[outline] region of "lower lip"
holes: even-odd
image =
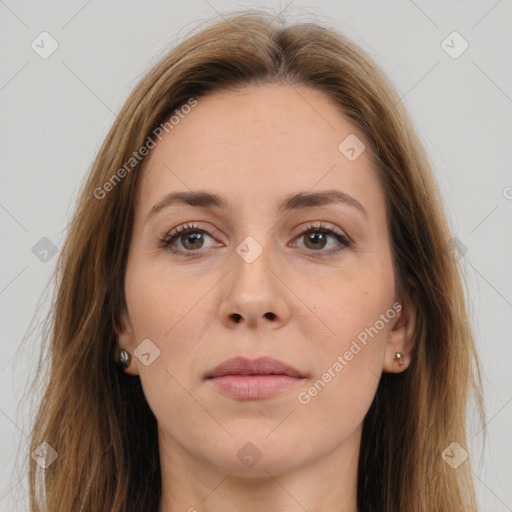
[[[255,376],[233,375],[228,375],[209,379],[212,385],[222,392],[239,399],[257,399],[269,397],[295,385],[304,379],[284,375],[259,375]]]

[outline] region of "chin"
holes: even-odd
[[[246,430],[244,434],[235,435],[233,439],[229,439],[226,443],[217,443],[213,454],[210,446],[206,457],[218,468],[238,476],[249,477],[268,477],[269,473],[275,475],[291,471],[309,463],[316,457],[304,453],[304,448],[311,449],[310,442],[301,441],[284,429],[279,436],[275,431],[269,435],[272,430],[261,429],[251,432]]]

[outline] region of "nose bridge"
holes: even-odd
[[[273,233],[272,226],[273,219],[267,216],[266,212],[270,211],[270,205],[265,206],[260,194],[257,199],[250,196],[244,203],[238,219],[237,231],[242,235],[235,248],[234,260],[237,272],[241,275],[247,274],[249,277],[255,274],[263,274],[269,271],[266,265],[271,265],[273,241],[272,240]]]
[[[266,198],[264,193],[256,186],[251,194],[247,194],[236,223],[240,238],[237,242],[233,256],[233,260],[235,267],[234,272],[239,279],[259,285],[268,289],[273,289],[277,292],[281,287],[275,282],[277,278],[274,272],[278,273],[279,259],[279,250],[275,236],[276,219],[273,215],[274,204]]]
[[[272,244],[269,237],[262,240],[263,234],[258,239],[251,235],[247,236],[237,245],[233,255],[233,261],[235,266],[233,278],[236,284],[242,285],[240,291],[242,292],[265,293],[265,288],[268,294],[270,289],[274,289],[276,284],[271,281],[275,280],[275,275],[270,269],[272,266]],[[246,286],[250,288],[245,289]]]

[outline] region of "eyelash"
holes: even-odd
[[[299,238],[309,233],[320,233],[333,236],[341,245],[337,248],[327,251],[319,250],[317,251],[313,250],[307,252],[317,253],[324,253],[316,256],[318,257],[332,256],[351,246],[351,241],[343,235],[325,226],[321,223],[311,223],[304,226],[296,237]],[[160,247],[168,250],[174,254],[183,254],[187,257],[192,257],[197,256],[201,249],[194,251],[187,251],[183,252],[172,247],[173,242],[183,236],[190,233],[205,233],[212,238],[212,236],[207,230],[203,229],[196,225],[192,224],[185,224],[176,228],[167,234],[160,240]]]

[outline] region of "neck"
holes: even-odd
[[[160,433],[160,454],[162,477],[162,496],[158,512],[239,512],[266,512],[270,510],[278,510],[284,512],[318,512],[326,510],[340,512],[357,512],[357,467],[361,432],[359,428],[350,438],[327,454],[301,467],[294,467],[288,471],[273,472],[271,468],[266,468],[257,475],[247,476],[234,469],[223,469],[210,461],[200,460],[184,450]]]

